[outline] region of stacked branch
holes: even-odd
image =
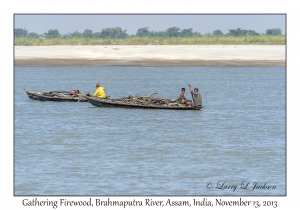
[[[105,100],[108,102],[119,103],[123,104],[132,105],[151,106],[174,106],[178,107],[187,106],[184,104],[178,103],[178,101],[172,101],[171,99],[167,99],[149,96],[131,96],[130,94],[130,96],[117,99],[111,99],[109,98]]]
[[[42,92],[44,93],[36,92],[36,93],[42,96],[50,97],[54,98],[71,99],[82,100],[86,100],[83,93],[80,92],[79,94],[70,94],[69,92],[65,91],[52,91],[50,92]]]

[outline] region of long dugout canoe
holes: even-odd
[[[179,110],[199,110],[204,107],[201,106],[165,106],[161,105],[161,106],[152,105],[128,104],[130,103],[114,102],[110,100],[112,99],[102,99],[95,97],[85,96],[86,99],[93,105],[97,107],[113,107],[134,108],[153,109],[160,109]]]

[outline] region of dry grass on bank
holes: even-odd
[[[15,46],[40,46],[63,45],[126,45],[286,45],[286,37],[282,35],[278,36],[271,36],[261,35],[259,36],[237,37],[209,37],[205,36],[201,37],[193,37],[185,38],[181,37],[177,38],[175,37],[167,38],[145,37],[132,37],[124,39],[102,39],[80,38],[56,38],[52,39],[32,38],[15,38],[14,42]]]

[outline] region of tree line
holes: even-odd
[[[193,32],[193,28],[185,29],[181,29],[177,27],[171,27],[163,31],[152,31],[147,27],[142,28],[138,29],[135,35],[128,35],[126,31],[119,27],[114,27],[112,28],[106,28],[101,30],[101,32],[94,32],[89,29],[84,30],[82,33],[77,31],[63,35],[61,35],[57,29],[51,29],[46,32],[42,34],[38,34],[34,32],[30,32],[26,29],[22,29],[18,28],[14,29],[14,36],[18,38],[20,37],[37,38],[44,38],[48,39],[57,38],[80,38],[103,39],[107,38],[114,39],[122,39],[130,37],[166,37],[164,38],[173,37],[193,37],[212,36],[216,37],[221,36],[237,37],[246,36],[252,36],[269,35],[273,36],[282,35],[281,29],[277,28],[273,29],[268,29],[262,34],[257,33],[253,30],[243,30],[239,28],[235,29],[230,29],[227,33],[223,33],[220,29],[216,30],[211,33],[201,34],[198,32]]]

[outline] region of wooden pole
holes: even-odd
[[[111,79],[107,81],[102,87],[105,87],[113,78],[114,77],[110,78]]]
[[[194,105],[195,107],[195,102],[193,93],[191,92],[192,88],[191,90],[191,86],[192,85],[188,84],[192,97]]]

